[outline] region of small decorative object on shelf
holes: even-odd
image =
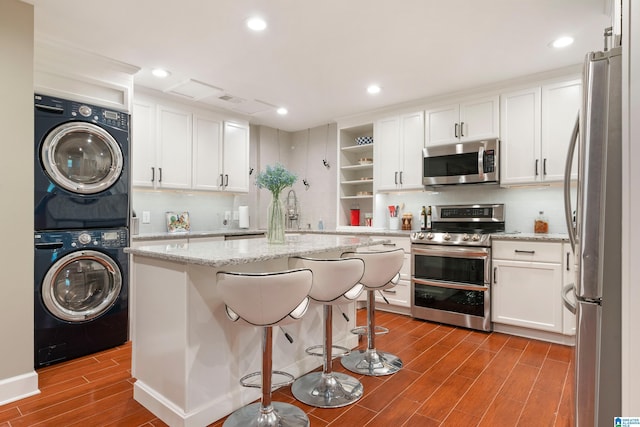
[[[272,193],[272,199],[268,208],[267,229],[267,241],[272,244],[283,244],[285,241],[285,211],[279,196],[284,188],[292,186],[297,181],[297,176],[286,169],[280,163],[273,166],[267,166],[265,172],[259,172],[256,179],[257,188],[266,188]]]
[[[361,137],[356,137],[355,140],[357,145],[364,145],[373,143],[373,137],[369,136],[359,136]]]

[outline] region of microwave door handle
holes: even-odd
[[[484,179],[484,157],[485,151],[484,147],[480,147],[478,151],[478,173],[480,178]]]

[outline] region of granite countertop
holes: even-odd
[[[527,240],[532,241],[555,242],[569,242],[569,238],[567,234],[561,233],[537,234],[539,233],[521,233],[508,233],[492,234],[491,239],[494,240]]]
[[[187,243],[151,245],[142,246],[135,248],[126,248],[125,252],[140,256],[181,263],[205,265],[212,267],[218,267],[266,261],[272,259],[294,256],[305,256],[330,251],[346,251],[353,250],[359,247],[388,243],[389,239],[379,238],[374,239],[366,237],[326,235],[288,234],[284,244],[268,244],[266,238],[218,241],[214,242],[201,242],[195,241]]]
[[[249,235],[264,234],[266,230],[250,229],[218,229],[220,230],[202,231],[192,231],[184,233],[173,233],[165,232],[149,233],[134,235],[130,236],[132,241],[158,240],[169,239],[175,239],[194,238],[234,236]]]

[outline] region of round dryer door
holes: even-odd
[[[106,312],[116,301],[122,288],[122,275],[118,266],[114,260],[100,252],[89,250],[83,250],[66,255],[54,263],[45,276],[42,286],[42,296],[44,304],[52,314],[62,320],[73,322],[82,322],[91,320]]]
[[[112,186],[118,179],[123,169],[123,153],[117,141],[103,128],[88,122],[67,122],[53,129],[46,137],[42,145],[40,153],[41,162],[49,176],[57,185],[71,192],[82,194],[94,194],[105,190]]]

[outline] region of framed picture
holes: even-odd
[[[189,212],[179,212],[181,213],[173,212],[166,212],[166,218],[167,230],[169,233],[173,233],[190,232]]]

